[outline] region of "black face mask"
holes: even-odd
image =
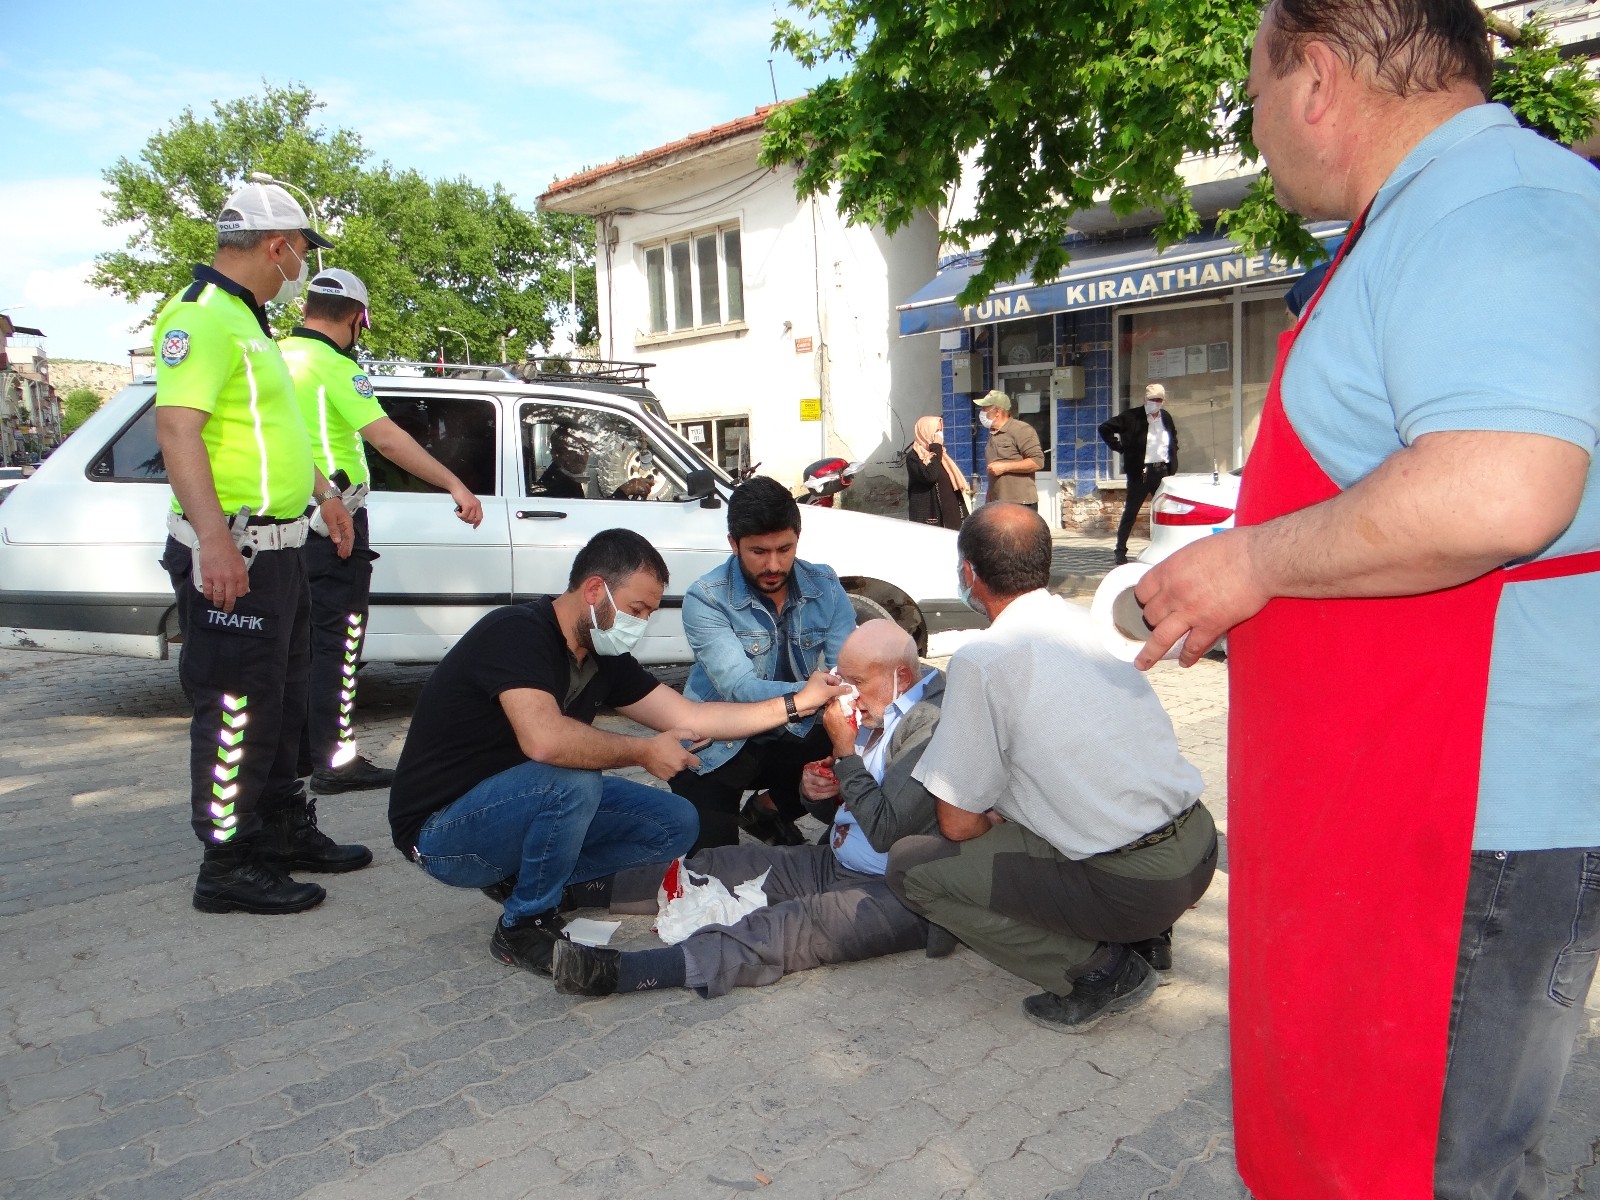
[[[357,349],[362,326],[357,322],[350,327],[350,339],[349,343],[342,352],[353,361],[357,359]]]

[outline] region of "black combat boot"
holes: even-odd
[[[311,790],[318,795],[336,794],[348,791],[382,789],[391,786],[395,774],[393,770],[379,767],[363,756],[358,755],[349,762],[338,768],[318,767],[310,773]]]
[[[301,912],[319,905],[327,897],[324,889],[315,883],[295,881],[280,869],[268,863],[261,854],[261,838],[249,842],[207,846],[193,893],[193,906],[200,911],[212,913],[244,912],[262,915],[279,915]]]
[[[337,844],[317,827],[316,800],[308,797],[302,786],[298,788],[281,809],[263,816],[263,860],[280,871],[347,872],[364,868],[372,862],[372,853],[366,846]]]

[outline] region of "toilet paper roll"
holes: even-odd
[[[1111,652],[1121,660],[1131,662],[1136,658],[1151,635],[1134,592],[1135,587],[1152,566],[1144,563],[1129,563],[1116,567],[1107,574],[1094,594],[1090,608],[1091,621],[1103,632]],[[1163,655],[1163,661],[1177,659],[1186,640],[1186,635]]]

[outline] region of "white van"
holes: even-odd
[[[595,532],[622,525],[646,535],[667,561],[672,582],[635,655],[644,663],[683,663],[692,659],[682,631],[681,604],[687,586],[728,556],[725,506],[735,481],[671,429],[648,390],[599,382],[524,381],[497,367],[462,370],[419,364],[397,368],[418,373],[372,376],[385,412],[456,473],[484,502],[484,519],[477,531],[457,520],[446,496],[368,449],[373,491],[368,502],[375,565],[366,658],[376,662],[436,662],[474,622],[494,607],[564,590],[572,557]],[[154,430],[154,381],[139,381],[109,400],[0,506],[0,647],[166,658],[179,638],[170,583],[159,565],[171,495]],[[921,649],[935,632],[983,624],[957,597],[955,534],[934,527],[835,509],[804,506],[800,556],[836,569],[862,617],[890,616],[914,635]],[[533,487],[550,462],[549,435],[560,427],[581,429],[592,449],[590,495],[609,496],[629,480],[649,480],[649,500],[550,499]]]

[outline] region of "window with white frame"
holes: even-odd
[[[649,307],[647,332],[652,335],[738,324],[744,321],[741,234],[737,224],[701,229],[644,247]]]

